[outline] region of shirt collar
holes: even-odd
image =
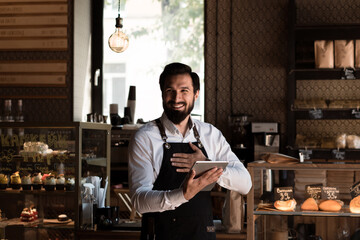
[[[173,134],[179,133],[178,132],[178,130],[173,122],[169,120],[165,113],[163,111],[162,117],[161,115],[160,119],[164,127],[165,128]],[[189,130],[191,130],[193,128],[194,124],[190,114],[189,121]]]

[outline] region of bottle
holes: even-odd
[[[14,122],[14,118],[12,114],[12,103],[11,99],[6,99],[4,103],[4,109],[3,122]],[[8,129],[7,127],[7,135],[10,137],[12,137],[13,133],[13,129],[9,127]]]
[[[19,98],[17,106],[17,110],[15,118],[16,123],[17,122],[24,122],[23,107],[22,100],[20,99]]]
[[[14,122],[14,118],[12,114],[12,102],[9,98],[8,100],[5,100],[4,105],[4,110],[3,121],[6,122]]]
[[[17,110],[15,118],[16,123],[17,122],[24,122],[23,108],[23,104],[22,99],[19,99],[18,102],[17,106]],[[23,137],[24,135],[24,128],[20,128],[19,127],[18,132],[19,137]]]

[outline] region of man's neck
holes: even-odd
[[[176,127],[184,137],[186,133],[189,128],[189,123],[190,115],[188,116],[180,123],[179,124],[175,124]]]

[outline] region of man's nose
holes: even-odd
[[[176,102],[181,99],[181,94],[178,92],[174,91],[172,97],[175,102]]]

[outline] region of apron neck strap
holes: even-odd
[[[165,132],[165,129],[162,123],[161,122],[160,118],[157,118],[155,121],[159,129],[161,136],[161,137],[165,144],[169,144],[167,142],[167,138],[168,138]],[[194,135],[197,141],[199,148],[202,148],[203,146],[200,139],[200,136],[197,129],[195,125],[193,125],[193,129]],[[189,127],[191,127],[192,123],[193,122],[189,122]],[[190,119],[189,121],[191,121]]]

